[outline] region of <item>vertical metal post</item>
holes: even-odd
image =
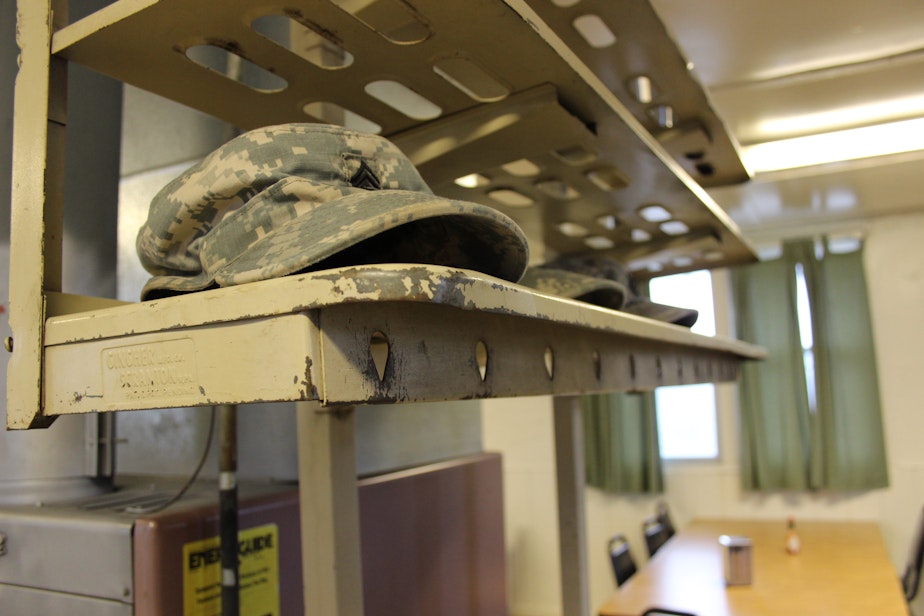
[[[237,408],[233,405],[219,405],[219,416],[220,471],[219,478],[220,492],[219,496],[220,514],[219,524],[221,567],[221,598],[222,616],[239,616],[239,602],[238,509],[237,480],[237,451],[236,420]]]
[[[561,396],[554,399],[554,421],[559,521],[559,529],[563,615],[568,616],[590,616],[584,501],[585,495],[583,420],[580,398],[576,396]]]
[[[8,370],[8,383],[17,383],[7,391],[7,423],[10,428],[48,427],[53,419],[42,416],[42,374],[45,302],[45,290],[61,291],[61,258],[63,230],[63,170],[66,117],[67,66],[65,60],[50,56],[52,28],[66,25],[68,3],[64,0],[19,0],[17,7],[17,40],[20,44],[19,67],[15,83],[14,103],[10,257],[10,326],[14,335],[5,343],[11,354]]]
[[[359,514],[355,452],[354,415],[352,407],[325,409],[317,402],[296,402],[298,434],[299,481],[304,593],[304,612],[306,616],[363,616],[363,605]]]
[[[98,482],[105,482],[110,483],[115,475],[116,460],[115,455],[115,448],[117,441],[115,413],[86,414],[85,429],[86,435],[85,474]]]

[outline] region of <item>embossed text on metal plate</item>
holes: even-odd
[[[198,389],[196,350],[193,340],[186,338],[106,348],[102,352],[101,356],[104,392],[106,398],[131,400],[155,398],[159,399],[194,394]]]

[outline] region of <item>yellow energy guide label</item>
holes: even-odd
[[[280,616],[278,560],[278,530],[275,523],[239,531],[238,535],[240,602],[240,616]],[[184,616],[221,616],[221,570],[219,537],[210,538],[188,543],[183,546],[183,578]]]

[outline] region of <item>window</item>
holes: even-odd
[[[661,459],[715,459],[719,455],[715,387],[709,383],[692,385],[662,387],[655,390],[655,399]],[[699,311],[699,316],[691,331],[706,335],[715,335],[716,331],[712,281],[710,272],[701,270],[693,272],[655,278],[650,281],[649,288],[652,301],[665,304],[693,308]]]
[[[809,412],[814,415],[817,407],[816,400],[815,368],[814,355],[814,340],[812,330],[812,318],[804,267],[803,263],[795,263],[796,282],[797,316],[799,335],[801,343]]]

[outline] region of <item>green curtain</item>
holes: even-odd
[[[880,409],[877,371],[866,284],[863,268],[862,253],[858,251],[845,254],[828,254],[812,268],[806,268],[807,282],[815,292],[812,296],[814,310],[817,315],[814,329],[819,431],[823,454],[819,475],[823,486],[834,489],[857,490],[884,487],[889,484],[886,457],[885,442]]]
[[[586,484],[614,493],[663,493],[663,479],[653,392],[596,395],[589,395],[582,398],[584,426]]]
[[[846,254],[833,254],[821,252],[813,239],[786,242],[780,259],[731,270],[738,338],[766,347],[770,355],[763,361],[744,364],[740,385],[742,477],[745,490],[789,490],[820,489],[861,490],[887,486],[888,480],[873,343],[862,262],[862,250]],[[811,308],[816,395],[815,408],[810,408],[796,302],[796,264],[802,265]]]

